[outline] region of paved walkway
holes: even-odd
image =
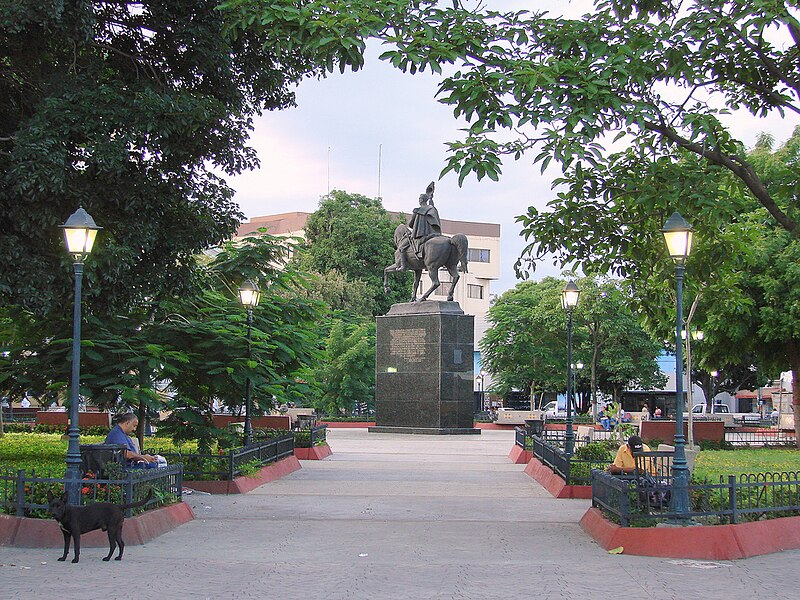
[[[127,598],[168,600],[172,598],[367,599],[623,599],[719,598],[729,600],[787,596],[794,587],[790,578],[800,557],[800,551],[723,563],[660,559],[606,554],[576,524],[590,503],[582,500],[555,500],[506,458],[513,443],[513,432],[485,430],[481,436],[442,437],[371,434],[365,430],[335,429],[328,432],[334,455],[322,462],[304,461],[302,470],[241,496],[188,495],[197,519],[143,546],[129,546],[123,562],[102,563],[103,549],[86,548],[78,565],[57,562],[58,550],[0,548],[0,594],[5,598],[111,599]]]

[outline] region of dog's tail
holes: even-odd
[[[132,503],[120,505],[121,510],[126,510],[134,508],[138,508],[143,506],[149,502],[152,498],[153,494],[153,490],[154,489],[150,488],[147,495],[144,499]]]

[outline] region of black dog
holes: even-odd
[[[79,562],[81,534],[100,529],[107,531],[110,548],[109,553],[103,560],[108,562],[119,544],[119,553],[115,560],[121,560],[125,545],[121,536],[125,509],[142,507],[152,498],[153,492],[151,488],[146,498],[137,502],[123,505],[118,505],[106,502],[90,504],[83,506],[74,506],[67,503],[67,495],[66,491],[61,497],[56,497],[48,490],[48,512],[58,521],[64,537],[64,554],[57,560],[64,561],[68,555],[71,537],[74,542],[74,558],[71,563]]]

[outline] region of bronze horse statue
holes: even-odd
[[[450,274],[452,281],[447,297],[447,301],[453,301],[454,290],[460,278],[458,266],[466,273],[467,269],[468,240],[464,234],[458,233],[451,237],[440,235],[428,238],[424,243],[422,252],[424,259],[419,259],[410,247],[404,250],[408,269],[414,272],[415,277],[411,302],[417,302],[417,294],[423,269],[427,270],[433,284],[422,296],[418,301],[425,301],[441,284],[438,278],[439,268],[446,268]],[[388,292],[388,273],[400,271],[400,250],[395,251],[396,262],[384,268],[384,290]],[[409,228],[404,224],[399,224],[395,230],[394,235],[394,242],[396,249],[409,233]]]

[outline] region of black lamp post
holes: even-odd
[[[568,369],[567,376],[567,409],[565,443],[565,455],[570,456],[574,453],[575,434],[573,428],[572,399],[572,322],[573,310],[577,306],[580,294],[580,291],[574,281],[570,280],[561,292],[562,307],[567,311],[568,319],[568,344],[567,365]]]
[[[486,371],[481,370],[479,375],[475,376],[475,380],[479,387],[479,392],[480,410],[484,411],[488,409],[486,405],[485,398],[485,381]]]
[[[247,310],[247,360],[250,361],[251,355],[251,340],[252,318],[253,309],[258,305],[260,298],[260,292],[257,284],[250,280],[246,280],[239,288],[239,298],[241,303]],[[246,379],[245,388],[245,420],[244,429],[245,445],[250,445],[252,438],[251,413],[250,382],[249,374]]]
[[[683,394],[683,363],[681,334],[683,329],[683,286],[685,270],[685,262],[691,249],[693,231],[690,224],[676,211],[667,221],[662,229],[669,253],[676,266],[676,398],[676,433],[674,438],[673,483],[670,504],[670,511],[677,514],[689,513],[690,507],[688,490],[689,474],[685,451],[685,440],[683,424],[684,401]]]
[[[80,352],[81,332],[81,294],[84,259],[91,251],[99,228],[93,218],[80,206],[67,220],[62,227],[68,252],[72,255],[75,278],[72,361],[68,439],[68,446],[66,458],[66,472],[65,477],[68,481],[67,489],[69,502],[76,506],[79,502],[79,484],[81,477],[81,460],[79,438],[79,423]]]

